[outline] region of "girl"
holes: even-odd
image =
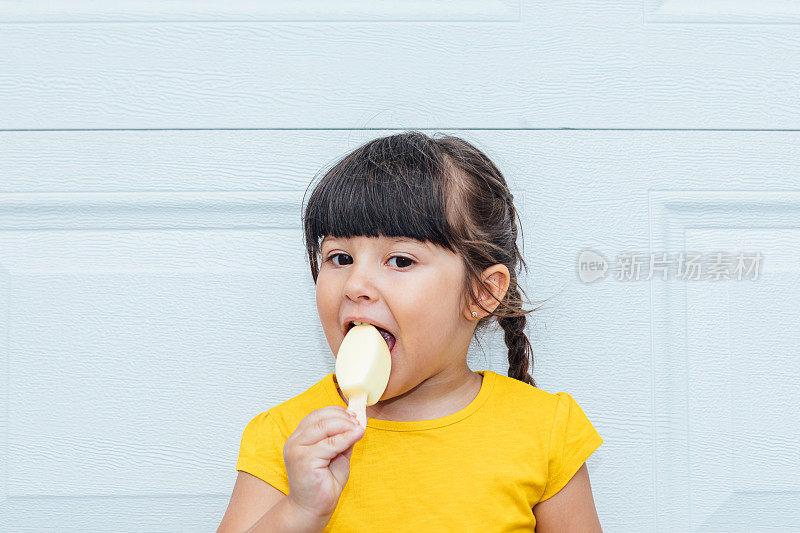
[[[601,531],[584,462],[603,441],[574,399],[567,392],[549,393],[537,388],[527,369],[533,353],[524,330],[528,311],[522,309],[516,271],[518,262],[527,267],[517,248],[516,209],[503,175],[485,154],[465,140],[452,136],[432,137],[415,131],[374,139],[348,154],[326,173],[312,193],[303,215],[304,233],[320,320],[331,351],[335,355],[352,321],[368,322],[387,331],[392,364],[388,385],[380,401],[367,407],[367,427],[358,425],[332,372],[302,393],[256,416],[245,427],[236,468],[240,472],[219,531],[383,531],[388,532]],[[470,340],[495,318],[504,331],[509,363],[508,377],[488,370],[473,371],[465,364]]]

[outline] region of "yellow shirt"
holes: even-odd
[[[431,531],[486,532],[534,531],[533,506],[558,492],[603,441],[575,400],[566,392],[551,393],[489,370],[484,370],[480,391],[468,406],[445,417],[418,421],[394,421],[369,418],[364,436],[354,446],[351,458],[349,479],[342,492],[336,509],[324,531],[342,532],[381,531],[422,533]],[[313,410],[330,405],[347,406],[336,391],[335,373],[330,373],[306,391],[254,417],[244,429],[236,469],[251,473],[288,495],[289,487],[283,456],[283,444],[302,419]]]

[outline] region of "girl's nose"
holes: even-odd
[[[354,301],[364,298],[372,300],[376,299],[378,292],[371,274],[363,268],[353,267],[345,283],[344,292],[345,296]]]

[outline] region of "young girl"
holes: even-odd
[[[533,353],[524,330],[526,321],[516,275],[518,261],[528,269],[517,247],[516,209],[503,175],[486,155],[471,144],[455,136],[432,137],[413,131],[372,140],[347,155],[326,173],[312,193],[303,215],[305,238],[320,320],[331,351],[335,355],[352,321],[368,322],[389,332],[392,364],[389,381],[380,401],[367,407],[367,427],[358,425],[332,372],[302,393],[254,417],[244,429],[236,468],[240,472],[227,510],[218,531],[371,531],[390,532],[601,531],[584,462],[603,441],[574,399],[567,392],[549,393],[537,388],[527,369]],[[470,340],[495,318],[504,331],[509,363],[508,377],[489,370],[471,371],[466,362]]]

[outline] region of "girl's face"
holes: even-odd
[[[471,319],[462,292],[462,280],[465,272],[459,256],[432,243],[403,238],[359,236],[347,239],[327,236],[321,244],[322,261],[316,285],[316,301],[321,322],[332,352],[336,355],[345,336],[345,322],[349,316],[362,316],[384,326],[396,336],[395,345],[391,352],[392,366],[389,382],[381,400],[385,400],[405,393],[430,377],[440,375],[433,380],[463,379],[470,340],[476,324]]]

